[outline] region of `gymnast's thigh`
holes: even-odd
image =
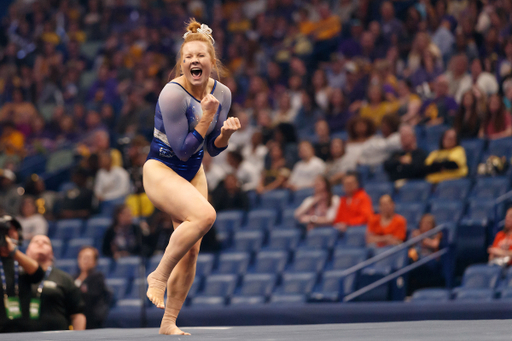
[[[194,185],[180,176],[167,166],[156,160],[149,159],[145,164],[143,168],[143,182],[146,193],[153,204],[159,209],[170,215],[174,221],[183,221],[201,216],[202,212],[213,209],[204,196]],[[198,179],[196,182],[201,189],[202,187],[202,180]],[[205,178],[203,183],[207,184]],[[192,182],[196,179],[195,177]]]

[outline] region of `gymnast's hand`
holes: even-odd
[[[209,117],[213,118],[217,111],[219,106],[219,102],[212,94],[208,94],[202,99],[201,104],[203,114]]]
[[[221,129],[221,135],[228,137],[230,137],[233,133],[241,128],[240,120],[236,117],[230,117],[224,121],[223,125]]]

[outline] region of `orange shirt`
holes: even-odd
[[[498,232],[495,238],[492,246],[498,248],[500,248],[507,251],[512,250],[512,235],[508,235],[503,231],[499,231],[501,232]]]
[[[404,241],[406,237],[406,220],[403,216],[396,214],[393,217],[390,223],[386,226],[381,225],[381,214],[376,214],[370,218],[368,225],[368,232],[377,235],[381,236],[386,235],[391,235],[396,238],[400,240]]]
[[[344,223],[350,226],[361,225],[366,224],[369,220],[373,213],[373,209],[371,199],[362,188],[354,193],[350,203],[347,203],[347,197],[345,196],[341,197],[337,215],[333,223]]]

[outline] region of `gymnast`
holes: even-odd
[[[227,148],[229,137],[241,127],[238,118],[227,117],[231,104],[231,94],[229,88],[210,77],[214,68],[218,76],[222,66],[216,57],[211,28],[192,19],[188,23],[173,75],[179,76],[164,86],[161,92],[156,106],[154,135],[147,160],[143,168],[143,184],[148,197],[155,206],[171,216],[175,230],[156,270],[149,275],[147,295],[153,304],[165,310],[160,329],[160,334],[171,334],[190,335],[176,327],[176,320],[195,277],[196,263],[202,237],[209,231],[216,218],[216,212],[207,199],[207,180],[201,163],[205,147],[211,156],[216,156]],[[164,307],[164,295],[167,288],[167,301]]]

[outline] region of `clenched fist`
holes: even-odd
[[[221,129],[221,134],[225,136],[231,136],[233,133],[241,128],[240,120],[236,117],[230,117],[224,121],[223,125]]]
[[[208,94],[202,99],[201,104],[203,114],[210,115],[215,115],[217,111],[219,106],[219,102],[212,94]]]

